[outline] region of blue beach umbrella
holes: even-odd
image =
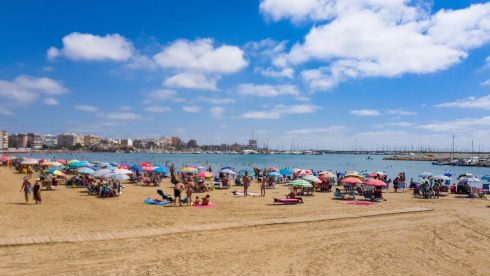
[[[168,172],[168,170],[166,168],[162,167],[159,167],[155,168],[152,172],[156,173],[160,173],[167,174]]]
[[[137,171],[141,171],[144,169],[142,167],[138,165],[135,165],[129,168],[132,170]]]
[[[279,170],[279,172],[281,175],[285,175],[288,176],[293,174],[293,172],[288,168],[281,168],[283,169]]]
[[[83,168],[78,169],[78,172],[82,174],[89,174],[89,175],[94,173],[95,171],[92,169],[85,167],[81,167]]]
[[[281,174],[278,172],[269,172],[268,175],[272,177],[281,177]]]
[[[481,180],[485,180],[490,181],[490,175],[485,175],[480,178]]]
[[[234,171],[236,170],[231,166],[225,166],[221,168],[220,171],[223,170],[228,170],[226,169]]]
[[[85,164],[84,163],[79,161],[80,162],[75,162],[68,165],[69,168],[74,169],[78,168],[85,167]]]
[[[450,173],[444,173],[443,175],[450,177],[453,175]]]

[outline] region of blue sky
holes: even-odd
[[[246,143],[253,131],[260,144],[268,143],[270,147],[289,149],[292,143],[299,147],[342,149],[361,148],[414,147],[449,148],[452,134],[456,135],[456,148],[469,149],[473,140],[475,149],[490,150],[490,4],[483,1],[329,0],[264,0],[256,1],[140,1],[134,3],[115,1],[50,1],[48,5],[37,1],[0,1],[0,56],[0,127],[10,132],[31,131],[50,133],[69,131],[119,138],[178,135],[185,139],[197,139],[199,143]]]

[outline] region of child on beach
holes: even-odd
[[[187,205],[190,206],[191,204],[191,199],[193,192],[193,185],[190,184],[192,183],[188,183],[187,186],[186,194],[187,196]]]
[[[25,194],[25,196],[26,204],[27,204],[29,200],[29,196],[31,192],[32,188],[32,186],[30,182],[28,181],[28,177],[24,177],[23,179],[23,183],[21,188],[21,192],[23,190]]]
[[[210,202],[209,201],[210,195],[208,194],[209,195],[205,195],[207,196],[203,198],[202,201],[201,205],[206,206],[207,204],[208,206]]]
[[[201,202],[199,198],[199,196],[196,196],[194,203],[193,201],[193,206],[197,206],[201,204]]]

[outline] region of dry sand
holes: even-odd
[[[267,190],[267,197],[235,197],[231,193],[234,189],[209,192],[215,208],[198,209],[190,207],[165,207],[145,205],[142,201],[149,196],[157,199],[156,188],[125,184],[124,194],[118,198],[99,199],[86,193],[83,189],[61,187],[56,191],[42,192],[42,205],[25,204],[20,188],[22,175],[12,173],[8,168],[0,168],[0,234],[0,241],[31,241],[38,242],[75,237],[95,237],[86,241],[66,242],[0,246],[0,275],[21,275],[35,273],[39,275],[67,274],[88,275],[125,274],[141,275],[202,274],[235,275],[282,275],[286,274],[343,275],[490,275],[490,200],[459,198],[453,195],[431,200],[415,199],[408,193],[385,193],[386,200],[367,207],[341,204],[332,199],[332,193],[318,193],[305,199],[305,204],[292,206],[272,206],[273,197],[281,197],[287,193],[287,187],[281,186],[275,190]],[[264,225],[270,219],[315,219],[323,217],[346,217],[332,220]],[[401,210],[411,207],[429,208],[433,211],[361,217],[366,214]],[[182,229],[179,233],[160,234],[171,229]],[[161,187],[170,194],[171,188],[167,181]],[[254,184],[250,191],[258,193],[258,186]],[[121,238],[119,233],[126,233],[127,238]],[[212,229],[195,231],[198,227]]]

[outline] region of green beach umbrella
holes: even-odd
[[[302,179],[297,179],[288,183],[288,186],[299,187],[304,187],[309,188],[313,187],[313,185],[307,181]]]

